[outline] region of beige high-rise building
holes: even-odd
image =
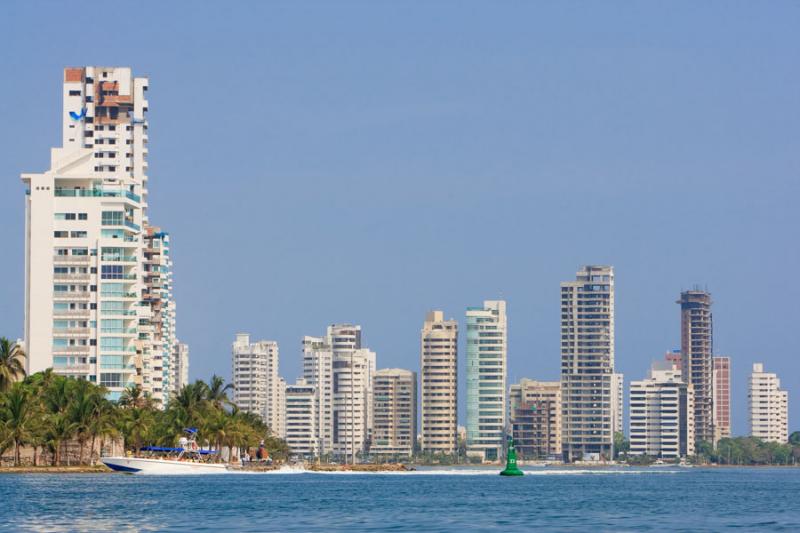
[[[233,402],[242,410],[259,414],[275,436],[284,437],[284,417],[285,408],[283,404],[286,383],[279,375],[279,354],[277,342],[264,340],[251,343],[249,333],[238,333],[232,347],[233,382],[234,386]]]
[[[645,455],[665,459],[674,459],[694,455],[695,437],[693,395],[692,385],[682,381],[680,370],[676,369],[671,362],[661,362],[654,365],[646,379],[630,383],[630,455]]]
[[[624,433],[624,427],[623,423],[624,417],[624,375],[621,373],[614,373],[612,376],[612,402],[611,400],[612,409],[613,433]]]
[[[381,456],[403,456],[410,457],[413,453],[416,440],[417,412],[417,378],[416,373],[406,370],[398,369],[383,369],[376,372],[374,378],[373,410],[374,416],[370,454]]]
[[[613,455],[613,440],[614,418],[612,376],[614,372],[614,272],[611,266],[590,266],[578,270],[575,281],[561,282],[561,368],[563,432],[562,442],[565,461],[611,459]]]
[[[730,372],[731,361],[729,356],[713,356],[713,362],[714,375],[713,378],[713,399],[715,419],[714,424],[716,436],[716,442],[723,438],[731,438],[731,421],[730,398],[731,389]]]
[[[763,363],[755,363],[749,381],[748,395],[750,435],[768,442],[784,443],[788,442],[788,392],[780,388],[780,381],[775,373],[764,372]]]
[[[697,440],[715,444],[713,393],[713,320],[711,309],[712,302],[710,293],[697,289],[682,292],[679,302],[681,309],[681,359],[683,380],[693,385],[694,391],[695,423],[695,435]]]
[[[512,384],[510,388],[510,423],[516,448],[521,460],[545,459],[554,457],[560,459],[562,452],[562,437],[561,386],[560,382],[544,382],[527,379],[522,379],[519,384]]]
[[[423,452],[450,454],[457,452],[457,358],[458,327],[456,320],[445,320],[442,310],[427,313],[421,333],[421,378],[422,400],[421,429],[422,440],[421,447]]]

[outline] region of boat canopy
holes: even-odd
[[[163,452],[167,452],[180,453],[186,450],[183,448],[162,447],[156,446],[146,446],[139,449],[142,451]],[[196,452],[202,455],[216,454],[218,452],[215,450],[204,450],[196,450]]]

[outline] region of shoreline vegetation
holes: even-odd
[[[232,386],[216,375],[207,383],[198,379],[171,396],[166,408],[159,407],[138,385],[128,386],[117,402],[107,399],[107,389],[92,382],[67,378],[49,369],[26,377],[24,371],[24,352],[5,338],[0,338],[0,473],[25,472],[52,473],[111,472],[99,462],[101,456],[135,454],[145,446],[174,447],[185,428],[197,428],[201,437],[198,443],[205,448],[222,451],[215,458],[247,471],[277,470],[288,462],[291,453],[285,441],[272,435],[270,429],[257,414],[243,412],[229,400],[228,393]],[[793,432],[785,445],[749,437],[723,438],[715,446],[705,442],[698,443],[696,456],[686,458],[687,465],[703,467],[795,467],[800,465],[800,432]],[[382,460],[359,454],[364,462],[353,465],[310,461],[305,463],[307,471],[326,472],[340,471],[373,472],[412,470],[416,467],[449,468],[463,466],[499,468],[502,464],[482,465],[466,458],[466,444],[460,440],[457,454],[441,455],[418,453],[413,457],[397,457]],[[572,464],[552,463],[546,467],[601,468],[619,466],[647,467],[682,466],[673,461],[663,462],[654,457],[629,455],[630,443],[620,432],[614,436],[616,461]],[[269,461],[240,464],[238,455],[253,451],[257,447],[268,454]],[[546,466],[532,458],[528,466]]]

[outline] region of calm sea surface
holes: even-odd
[[[234,474],[211,476],[55,475],[0,475],[0,531],[301,531],[410,531],[517,530],[636,531],[681,530],[800,531],[800,469],[682,469],[672,467],[643,470],[592,471],[568,469],[530,470],[525,478],[502,478],[493,471],[438,471],[391,474],[323,474],[301,473]]]

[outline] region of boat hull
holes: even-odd
[[[136,474],[151,474],[160,475],[177,474],[181,475],[192,474],[223,474],[229,472],[227,465],[223,464],[202,463],[187,461],[182,461],[125,457],[105,457],[101,459],[104,464],[115,471]]]

